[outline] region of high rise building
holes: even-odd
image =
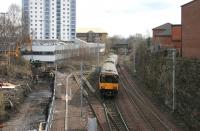
[[[74,40],[76,36],[76,0],[22,0],[23,14],[23,19],[25,27],[27,27],[26,30],[31,35],[32,39],[39,40],[49,40],[47,39],[53,40],[57,39],[63,41],[74,41]]]

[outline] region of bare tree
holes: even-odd
[[[21,25],[21,10],[19,6],[15,4],[11,4],[13,5],[10,5],[8,12],[8,16],[10,21],[12,25],[17,26]]]

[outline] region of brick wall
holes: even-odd
[[[200,58],[200,0],[196,0],[182,6],[182,51],[183,57],[196,58]]]

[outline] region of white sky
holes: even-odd
[[[90,27],[94,27],[101,28],[108,32],[109,36],[116,35],[120,35],[126,37],[130,35],[133,35],[137,33],[141,33],[145,35],[151,34],[153,28],[162,24],[169,22],[173,24],[181,24],[181,8],[180,6],[192,0],[77,0],[77,27],[85,28]],[[13,3],[17,4],[21,6],[22,0],[0,0],[0,12],[7,12],[9,5]]]

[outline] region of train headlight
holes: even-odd
[[[104,86],[101,86],[100,89],[104,89]]]

